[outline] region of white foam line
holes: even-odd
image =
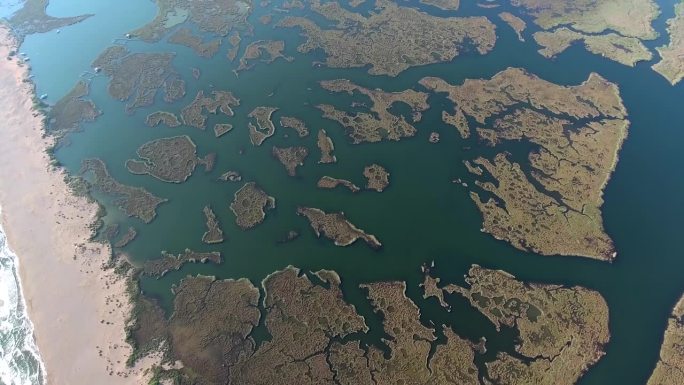
[[[11,354],[0,345],[0,383],[10,385],[42,385],[46,378],[46,370],[45,365],[40,356],[39,350],[35,342],[34,333],[34,326],[27,313],[27,306],[23,295],[21,279],[18,272],[20,261],[16,254],[11,250],[2,226],[0,224],[0,258],[5,256],[10,262],[9,269],[0,272],[0,300],[4,302],[0,307],[0,329],[8,326],[12,329],[20,328],[23,335],[19,342],[21,346],[11,346]],[[31,373],[17,373],[22,368],[17,368],[16,363],[11,362],[11,358],[21,354],[23,350],[31,354],[39,366],[40,374],[37,378]],[[12,314],[11,307],[15,307],[20,313]],[[12,318],[21,322],[11,322]]]

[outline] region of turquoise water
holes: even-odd
[[[367,342],[380,343],[379,319],[371,310],[358,283],[380,280],[407,280],[410,297],[421,307],[424,319],[444,323],[473,340],[486,335],[490,348],[512,349],[511,333],[498,334],[487,320],[458,297],[448,298],[455,310],[448,314],[433,300],[423,301],[419,289],[421,264],[434,260],[443,282],[460,282],[471,263],[509,271],[524,280],[585,286],[598,291],[609,301],[611,338],[604,357],[579,383],[584,384],[643,384],[655,365],[667,317],[684,288],[681,276],[684,260],[679,241],[682,231],[684,180],[681,169],[684,113],[681,107],[683,84],[672,87],[645,62],[631,69],[573,47],[552,61],[538,55],[529,29],[526,33],[528,43],[520,43],[512,30],[495,16],[502,8],[485,10],[465,1],[459,14],[486,14],[497,24],[498,41],[495,50],[486,56],[467,54],[451,62],[408,69],[396,78],[369,75],[362,69],[343,70],[311,67],[311,61],[320,59],[320,53],[304,56],[295,51],[300,38],[294,30],[273,29],[254,22],[256,36],[244,39],[282,39],[294,61],[259,65],[236,78],[225,58],[226,47],[211,60],[198,58],[188,48],[162,43],[152,45],[134,41],[126,43],[133,52],[176,51],[175,66],[188,82],[186,99],[172,105],[161,103],[126,116],[121,102],[113,101],[106,92],[107,78],[97,76],[92,82],[92,98],[104,114],[57,153],[58,159],[71,171],[79,170],[81,158],[96,156],[105,159],[113,176],[125,184],[139,185],[171,201],[159,207],[157,220],[149,225],[127,217],[109,204],[106,222],[136,227],[140,236],[125,249],[137,262],[158,257],[162,249],[177,253],[188,247],[200,251],[221,250],[226,261],[221,265],[191,265],[160,280],[144,279],[141,287],[170,309],[170,286],[188,274],[212,274],[221,278],[247,277],[257,283],[270,272],[291,264],[307,269],[334,269],[342,275],[345,296],[357,305],[372,327]],[[480,232],[481,216],[464,188],[450,181],[461,177],[472,186],[472,179],[461,162],[485,152],[475,140],[462,141],[455,130],[439,121],[444,98],[433,94],[416,137],[396,143],[350,145],[340,126],[322,118],[312,105],[322,103],[349,105],[353,98],[321,91],[318,80],[348,78],[365,87],[398,90],[416,87],[420,77],[436,75],[456,85],[468,78],[488,78],[510,66],[520,67],[558,84],[579,84],[593,71],[618,84],[632,123],[616,170],[605,191],[604,223],[618,250],[616,262],[608,263],[573,257],[545,257],[519,251]],[[95,13],[95,17],[56,33],[28,36],[21,50],[30,55],[39,93],[48,93],[52,103],[68,91],[94,58],[116,38],[155,17],[155,4],[130,0],[100,2],[53,0],[48,10],[55,15]],[[200,154],[219,153],[215,170],[207,175],[199,168],[185,184],[173,185],[128,173],[123,165],[141,144],[152,139],[186,133],[194,139]],[[158,109],[178,110],[195,96],[197,90],[211,88],[231,90],[241,101],[234,118],[211,117],[207,127],[225,119],[236,127],[218,140],[210,129],[145,127],[145,115]],[[315,239],[305,219],[294,214],[298,205],[318,207],[327,211],[344,211],[353,224],[377,236],[384,246],[375,252],[362,243],[339,249],[324,239]],[[217,177],[228,169],[240,170],[245,180],[253,180],[277,200],[277,207],[258,228],[245,232],[236,227],[228,206],[240,184],[217,182]],[[287,114],[305,119],[313,134],[301,142],[292,131],[281,129],[260,148],[249,145],[246,114],[259,104],[280,107],[273,120]],[[354,195],[342,189],[327,192],[314,188],[319,176],[328,175],[363,184],[362,168],[373,161],[386,166],[391,174],[392,185],[382,194],[367,192]],[[270,154],[270,147],[306,143],[313,151],[297,178],[290,178]],[[210,203],[220,219],[227,241],[219,246],[206,246],[199,241],[205,229],[202,208]],[[337,165],[316,165],[315,132],[324,127],[335,143]],[[654,25],[663,36],[647,45],[652,48],[666,43],[665,20],[672,16],[674,0],[658,1],[664,11]],[[303,235],[295,242],[279,245],[275,242],[293,228]],[[427,143],[429,132],[440,131],[442,140],[437,146]],[[190,79],[191,66],[200,68],[203,76],[196,83]],[[451,14],[426,7],[429,12],[441,15]],[[264,12],[257,7],[253,22]]]

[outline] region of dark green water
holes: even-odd
[[[485,14],[498,25],[496,50],[486,56],[464,55],[451,62],[408,69],[396,78],[367,75],[363,69],[345,70],[311,67],[320,54],[303,56],[294,49],[300,40],[295,30],[273,29],[256,21],[264,11],[258,7],[251,17],[257,36],[244,39],[285,39],[287,51],[295,60],[261,64],[236,78],[225,58],[226,46],[211,60],[200,59],[190,50],[177,45],[128,42],[129,50],[142,52],[177,51],[174,65],[188,82],[186,98],[170,106],[164,103],[126,115],[120,102],[111,100],[106,91],[108,79],[97,76],[91,83],[92,98],[104,114],[81,133],[71,136],[71,145],[60,150],[56,156],[69,170],[77,171],[84,157],[104,158],[113,176],[123,183],[142,186],[171,202],[158,207],[158,218],[148,226],[109,206],[106,222],[136,227],[140,236],[125,249],[137,261],[158,257],[161,250],[179,252],[186,248],[222,251],[225,261],[222,265],[192,265],[158,280],[144,279],[143,290],[161,299],[168,309],[171,299],[169,288],[187,274],[212,274],[221,278],[248,277],[256,283],[273,271],[291,264],[307,270],[334,269],[342,275],[345,294],[364,314],[372,329],[367,341],[376,344],[380,337],[379,320],[370,310],[358,283],[380,280],[407,280],[410,297],[422,307],[424,320],[445,323],[474,340],[486,335],[490,348],[512,349],[511,333],[496,334],[493,326],[459,297],[449,298],[455,309],[447,314],[434,300],[423,301],[418,287],[421,264],[435,260],[437,273],[446,282],[460,282],[471,263],[509,271],[524,280],[586,286],[599,291],[609,303],[611,338],[604,358],[581,380],[581,384],[643,384],[656,363],[667,317],[684,288],[684,253],[681,249],[684,187],[684,152],[680,150],[684,137],[683,85],[672,87],[645,62],[631,69],[573,47],[551,62],[539,55],[531,38],[534,26],[528,19],[527,43],[520,43],[510,28],[495,16],[502,8],[486,10],[465,1],[459,14]],[[632,123],[616,170],[605,191],[603,211],[606,230],[617,246],[618,256],[613,264],[572,257],[545,257],[519,251],[480,232],[481,216],[464,188],[450,181],[459,177],[473,184],[462,162],[484,152],[474,140],[465,141],[439,119],[444,97],[433,95],[416,137],[395,143],[351,145],[337,123],[322,119],[313,104],[326,103],[347,106],[353,99],[343,94],[329,94],[318,87],[318,80],[348,78],[365,87],[398,90],[415,87],[422,76],[439,76],[456,85],[468,78],[488,78],[509,66],[521,67],[557,84],[579,84],[593,71],[618,84]],[[27,37],[21,50],[30,55],[39,94],[47,92],[52,103],[67,92],[95,57],[116,38],[152,19],[157,9],[152,2],[128,0],[52,0],[47,11],[55,16],[93,13],[97,16],[61,31]],[[217,166],[209,175],[198,169],[186,183],[177,186],[127,172],[124,164],[146,140],[182,134],[190,135],[201,153],[218,152]],[[201,89],[231,90],[241,101],[234,118],[210,117],[208,127],[221,120],[234,124],[234,130],[217,140],[210,129],[145,127],[145,115],[158,109],[179,110]],[[324,239],[315,239],[305,219],[294,214],[298,205],[317,207],[327,211],[344,211],[353,223],[378,237],[385,247],[375,252],[362,243],[340,249]],[[243,233],[236,225],[227,205],[240,185],[215,181],[219,175],[228,169],[240,170],[245,180],[253,180],[277,200],[277,207],[258,228]],[[313,133],[302,142],[291,130],[281,129],[260,148],[249,144],[246,114],[258,105],[278,106],[274,121],[284,114],[304,119]],[[321,175],[346,178],[362,186],[362,168],[375,161],[391,171],[391,187],[381,194],[318,190],[314,185]],[[313,151],[296,179],[287,176],[283,167],[271,156],[270,146],[294,145],[305,142]],[[211,203],[221,221],[228,240],[219,246],[203,245],[200,240],[205,227],[202,207]],[[316,129],[325,128],[335,143],[338,164],[317,165]],[[659,0],[663,13],[654,25],[662,37],[646,45],[652,48],[666,43],[665,20],[672,16],[674,0]],[[279,245],[275,242],[293,228],[303,235],[293,243]],[[442,133],[439,145],[428,144],[427,137],[432,130]],[[197,83],[191,79],[191,67],[201,68],[202,76]],[[450,14],[425,6],[428,12],[440,15]]]

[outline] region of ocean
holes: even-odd
[[[19,264],[18,258],[9,247],[4,230],[0,226],[0,385],[40,385],[45,383],[45,367],[40,358],[33,334],[33,325],[28,317],[26,305],[21,290],[21,283],[18,272]]]

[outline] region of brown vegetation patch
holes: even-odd
[[[274,146],[272,150],[273,155],[285,168],[289,176],[296,176],[296,168],[303,165],[305,160],[308,155],[308,148],[301,146],[281,148]]]
[[[250,134],[250,141],[255,146],[260,146],[265,140],[274,135],[275,131],[275,127],[271,119],[273,113],[279,108],[263,106],[259,106],[252,110],[248,116],[256,120],[257,126],[256,126],[250,122],[248,125]]]
[[[376,0],[376,10],[368,16],[346,10],[337,2],[322,2],[315,0],[311,2],[312,10],[335,23],[335,27],[324,29],[310,19],[299,17],[287,17],[277,25],[281,27],[299,27],[307,41],[298,47],[299,51],[304,53],[321,48],[327,55],[325,64],[331,67],[340,68],[363,67],[370,66],[369,73],[375,75],[386,75],[395,76],[412,66],[451,61],[461,53],[466,42],[473,45],[478,53],[485,54],[492,50],[496,41],[495,26],[486,17],[437,17],[384,0]]]
[[[306,125],[303,121],[297,118],[293,117],[284,116],[280,118],[280,126],[287,128],[291,128],[295,130],[300,138],[305,137],[309,135],[309,130]]]
[[[353,183],[347,180],[334,178],[327,176],[322,176],[317,183],[317,188],[328,189],[333,189],[341,185],[347,188],[352,192],[359,192],[360,188]]]
[[[285,46],[285,41],[259,40],[251,43],[246,47],[242,57],[240,58],[238,67],[235,71],[236,73],[245,70],[251,69],[254,65],[253,61],[258,59],[264,63],[269,64],[280,58],[281,58],[287,61],[293,61],[292,57],[285,56],[283,53]]]
[[[304,216],[308,219],[317,237],[323,235],[327,238],[333,241],[336,246],[348,246],[361,239],[365,242],[372,248],[377,249],[383,246],[374,235],[365,233],[363,230],[359,229],[346,219],[345,215],[341,212],[335,213],[326,213],[318,208],[299,207],[296,214]]]
[[[169,127],[177,127],[181,125],[181,122],[175,114],[165,111],[157,111],[150,114],[146,117],[146,125],[150,127],[155,127],[159,125],[159,124],[163,124]]]
[[[234,115],[232,108],[240,105],[240,100],[234,96],[230,91],[211,91],[211,97],[205,96],[203,91],[200,90],[193,101],[187,106],[182,109],[181,114],[181,118],[185,124],[194,127],[204,130],[206,127],[206,121],[208,116],[204,114],[204,111],[216,115],[218,111],[230,117]]]
[[[202,384],[226,384],[237,363],[250,356],[255,348],[254,340],[248,336],[259,323],[260,313],[258,308],[259,290],[246,279],[232,280],[217,280],[212,277],[186,277],[175,289],[174,312],[169,322],[169,331],[173,354],[193,373],[189,375],[203,378]]]
[[[652,59],[652,53],[639,39],[632,37],[626,37],[614,33],[610,33],[599,35],[585,35],[564,27],[562,27],[550,32],[544,31],[540,31],[533,34],[535,41],[542,47],[538,52],[548,58],[553,58],[571,46],[574,42],[582,42],[588,51],[602,56],[622,64],[633,67],[640,61],[648,61]]]
[[[157,139],[143,144],[137,151],[137,155],[141,160],[129,159],[126,163],[126,167],[131,173],[141,175],[150,175],[164,182],[177,183],[182,183],[188,179],[200,161],[196,152],[196,146],[192,140],[186,135],[173,137]],[[205,165],[210,163],[205,161]]]
[[[85,81],[80,80],[69,93],[59,100],[50,110],[48,114],[49,121],[45,132],[59,140],[69,133],[80,130],[81,124],[85,122],[93,122],[101,113],[90,99],[87,98],[89,91],[89,85]]]
[[[49,31],[78,23],[94,15],[88,14],[70,17],[55,17],[47,15],[46,10],[49,0],[28,0],[24,2],[23,7],[14,13],[8,20],[13,29],[13,31],[20,41],[26,36],[37,33],[44,33]]]
[[[244,230],[252,228],[261,223],[265,218],[266,214],[265,210],[271,209],[275,208],[275,198],[267,194],[262,190],[253,182],[248,182],[234,194],[234,199],[230,206],[230,208],[236,217],[236,224]]]
[[[660,357],[655,369],[648,380],[647,385],[666,385],[679,384],[684,382],[684,296],[682,296],[674,308],[668,322],[660,352]]]
[[[353,115],[339,110],[331,105],[321,105],[315,106],[322,111],[324,118],[334,120],[343,126],[354,144],[365,142],[378,142],[384,139],[397,141],[403,138],[414,136],[417,131],[404,117],[395,115],[390,112],[390,108],[396,103],[405,103],[410,107],[413,113],[412,119],[413,123],[421,121],[421,112],[428,109],[427,94],[409,89],[401,92],[386,92],[378,89],[372,90],[356,85],[348,80],[338,79],[339,80],[324,81],[320,83],[322,88],[332,92],[346,92],[351,95],[357,92],[370,98],[373,104],[369,112],[359,112]]]
[[[189,28],[179,28],[168,40],[170,43],[182,45],[192,49],[196,54],[204,58],[212,58],[218,51],[221,44],[221,39],[212,40],[206,43],[202,41],[201,37],[196,36]]]
[[[332,140],[324,129],[319,129],[317,137],[317,145],[320,150],[321,154],[320,160],[317,163],[322,164],[336,163],[337,159],[335,155],[333,155],[334,149],[334,144]]]
[[[684,3],[681,2],[675,5],[675,16],[667,21],[667,29],[669,36],[669,45],[658,47],[657,50],[661,57],[660,61],[652,66],[652,68],[666,78],[673,86],[681,81],[684,77]]]
[[[527,25],[525,21],[509,12],[502,12],[497,16],[502,20],[508,24],[514,31],[521,42],[524,42],[525,40],[522,34],[526,30]]]
[[[220,36],[226,36],[234,27],[247,27],[247,18],[251,11],[251,1],[235,0],[224,0],[220,1],[208,0],[157,0],[159,10],[155,19],[141,28],[132,32],[132,34],[147,42],[155,42],[160,40],[173,28],[187,21],[191,22],[197,26],[200,30]]]
[[[159,90],[164,90],[164,100],[170,103],[181,98],[185,95],[185,83],[173,67],[172,61],[176,54],[170,53],[131,53],[123,46],[117,45],[108,48],[93,62],[92,66],[99,69],[111,79],[108,88],[109,93],[113,98],[126,102],[126,111],[131,113],[134,109],[152,105]]]
[[[161,258],[150,260],[144,263],[143,268],[143,274],[150,276],[160,278],[170,271],[175,270],[179,270],[185,263],[205,263],[210,261],[216,264],[220,264],[222,260],[220,252],[197,252],[187,249],[183,253],[176,255],[170,254],[164,251]]]
[[[377,164],[372,164],[364,168],[363,175],[367,178],[367,183],[366,188],[377,191],[377,192],[381,192],[389,186],[389,178],[390,174],[386,170],[385,168]]]
[[[152,194],[143,188],[124,185],[112,178],[107,169],[105,164],[102,160],[95,158],[83,160],[82,164],[81,173],[92,172],[94,179],[91,184],[95,188],[103,193],[111,196],[115,198],[114,202],[126,215],[136,217],[147,223],[151,222],[155,218],[157,205],[167,201]]]
[[[223,231],[222,230],[219,222],[214,212],[210,206],[204,206],[203,212],[206,218],[206,223],[207,231],[203,234],[202,238],[202,242],[209,244],[213,244],[220,243],[224,241]]]
[[[498,154],[493,161],[482,158],[475,159],[471,172],[482,175],[483,168],[497,183],[479,179],[476,185],[497,197],[482,203],[478,193],[472,191],[471,196],[483,213],[484,223],[483,230],[509,242],[517,248],[547,255],[577,255],[606,260],[613,259],[615,251],[613,244],[603,228],[600,208],[603,202],[602,192],[616,164],[618,152],[627,133],[626,111],[616,86],[595,74],[591,74],[588,80],[577,86],[561,86],[545,81],[522,70],[510,68],[487,80],[467,80],[460,86],[452,86],[438,78],[424,78],[419,83],[436,92],[445,92],[458,110],[486,128],[477,128],[478,136],[492,147],[503,141],[528,141],[537,147],[527,155],[531,169],[528,176],[519,163],[512,163],[504,152]]]
[[[137,231],[133,227],[129,227],[126,233],[122,235],[120,239],[115,243],[114,243],[113,247],[118,248],[122,248],[126,246],[135,239],[137,235]]]
[[[515,348],[520,358],[500,351],[495,361],[486,363],[489,378],[498,384],[519,384],[523,383],[569,385],[575,384],[580,377],[604,355],[604,349],[610,337],[608,326],[608,306],[600,293],[581,287],[562,287],[557,285],[527,284],[517,280],[511,275],[502,271],[485,269],[475,265],[470,270],[466,280],[468,288],[451,285],[444,287],[445,292],[461,294],[466,298],[499,329],[502,325],[514,328],[519,332],[519,340]]]

